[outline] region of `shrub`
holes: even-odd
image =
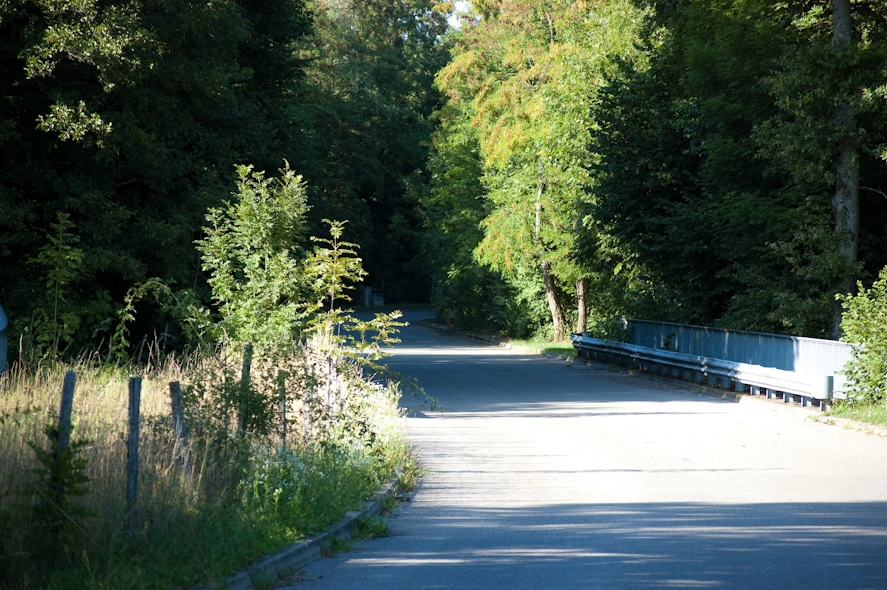
[[[848,395],[851,400],[872,403],[884,403],[887,390],[887,311],[887,267],[880,272],[878,280],[867,290],[860,282],[858,294],[838,297],[844,307],[841,325],[843,333],[842,340],[852,345],[852,356],[844,370],[849,382]]]

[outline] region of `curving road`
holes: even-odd
[[[745,588],[804,589],[887,588],[887,439],[810,421],[810,410],[752,398],[738,403],[694,393],[690,386],[607,370],[603,366],[567,363],[438,334],[415,324],[403,330],[403,341],[388,364],[416,380],[443,405],[443,412],[430,411],[416,399],[406,397],[411,437],[429,473],[409,503],[404,503],[389,520],[392,537],[357,543],[352,551],[312,564],[284,588],[295,590],[348,589]]]

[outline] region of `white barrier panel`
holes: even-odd
[[[633,360],[644,371],[666,366],[675,377],[693,378],[698,382],[706,380],[713,386],[719,379],[725,388],[732,384],[737,391],[744,391],[746,386],[769,394],[778,392],[784,395],[801,395],[804,405],[813,400],[820,401],[843,397],[844,380],[830,375],[814,375],[751,364],[711,358],[646,347],[574,334],[571,339],[580,356],[591,358],[615,356]]]

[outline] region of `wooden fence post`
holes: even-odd
[[[58,427],[58,450],[61,452],[68,448],[70,444],[71,428],[71,418],[73,406],[73,399],[76,383],[76,373],[70,370],[65,373],[59,414]]]
[[[132,376],[129,381],[129,420],[128,425],[129,429],[127,443],[127,474],[126,497],[126,529],[132,531],[135,527],[135,508],[138,492],[138,472],[139,468],[138,459],[139,425],[140,399],[142,377]]]
[[[245,433],[249,426],[249,415],[252,409],[252,404],[250,386],[250,381],[251,365],[253,357],[253,344],[247,343],[244,348],[242,369],[241,376],[238,427],[238,432]]]
[[[55,433],[56,441],[50,440],[51,446],[51,458],[57,469],[50,469],[50,478],[51,492],[54,496],[51,501],[57,504],[62,502],[67,490],[64,482],[59,475],[58,468],[62,454],[69,448],[72,428],[72,418],[73,400],[76,384],[76,373],[70,370],[65,373],[57,427]]]
[[[183,401],[181,387],[179,382],[175,381],[169,383],[170,394],[175,441],[174,456],[180,458],[183,467],[189,478],[192,476],[192,466],[190,454],[190,447],[184,417]]]

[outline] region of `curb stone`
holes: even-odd
[[[385,500],[395,494],[398,482],[397,477],[385,483],[361,509],[347,512],[345,516],[324,532],[289,546],[274,554],[260,558],[247,568],[227,578],[221,586],[225,590],[255,590],[254,580],[261,580],[263,588],[269,582],[280,580],[289,575],[322,558],[325,552],[330,550],[334,539],[339,540],[349,540],[355,533],[359,519],[375,517],[380,514]],[[211,590],[213,586],[201,586],[191,590]]]

